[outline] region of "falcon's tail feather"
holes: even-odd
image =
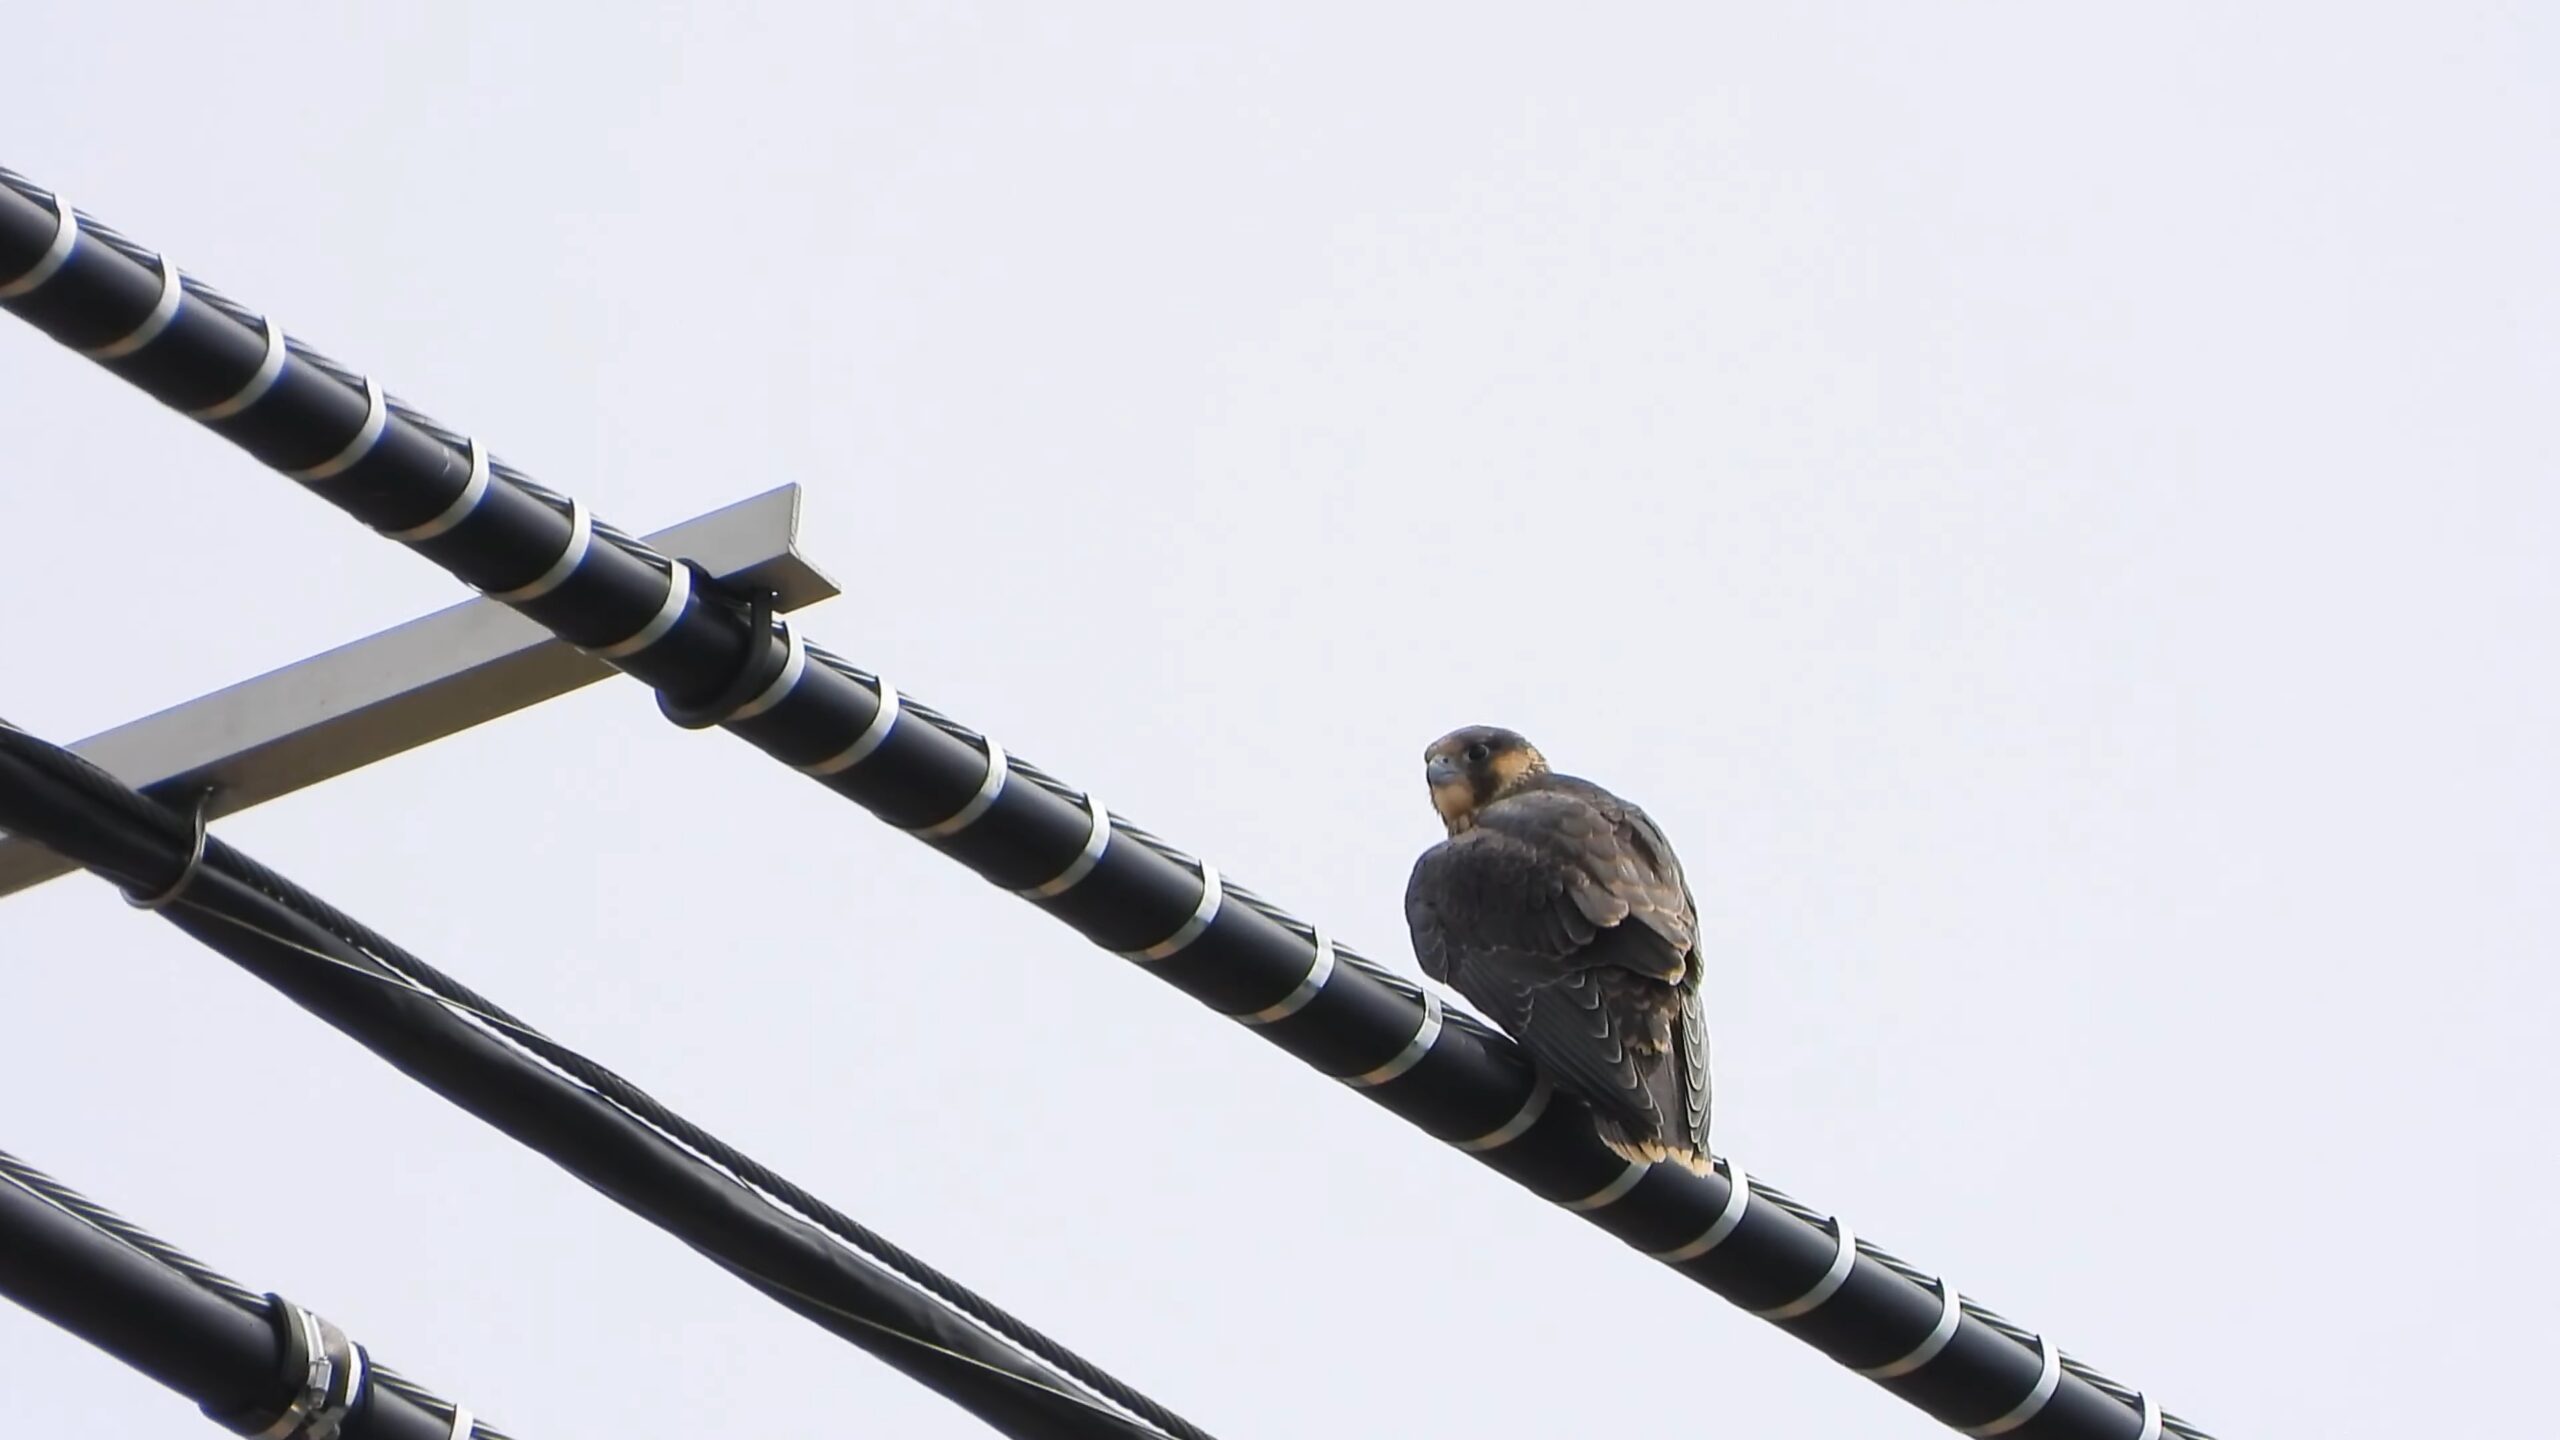
[[[1599,988],[1609,997],[1600,1009],[1605,1029],[1620,1036],[1618,1083],[1592,1103],[1592,1122],[1606,1146],[1632,1161],[1672,1161],[1696,1176],[1708,1173],[1708,1129],[1705,1125],[1705,1094],[1690,1094],[1692,1071],[1702,1071],[1689,1043],[1703,1033],[1687,1013],[1696,994],[1618,971],[1602,971]]]
[[[1594,1112],[1594,1122],[1599,1138],[1614,1152],[1632,1161],[1649,1163],[1668,1159],[1701,1177],[1711,1170],[1711,1158],[1703,1151],[1680,1140],[1659,1136],[1649,1122]]]

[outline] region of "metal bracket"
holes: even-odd
[[[78,742],[70,748],[135,788],[220,787],[202,818],[218,819],[590,684],[615,673],[606,661],[580,652],[492,598],[474,599]],[[691,557],[705,573],[741,590],[771,592],[777,613],[801,608],[839,593],[835,584],[796,551],[799,486],[785,485],[651,535],[647,543],[665,554]],[[0,834],[0,897],[51,879],[76,868],[34,843]]]

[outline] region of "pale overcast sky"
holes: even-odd
[[[805,628],[1345,938],[1410,969],[1399,901],[1411,857],[1435,837],[1418,752],[1455,724],[1498,721],[1653,810],[1700,891],[1723,1151],[2224,1436],[2490,1434],[2522,1413],[2555,1344],[2543,1247],[2560,863],[2554,389],[2560,385],[2560,11],[2528,5],[1642,7],[698,4],[182,5],[14,7],[0,157],[634,532],[798,480],[810,553],[846,586]],[[727,736],[679,732],[620,680],[234,819],[222,833],[1223,1436],[1928,1436],[1925,1416],[1335,1085]],[[977,1424],[486,1130],[91,880],[0,903],[0,1141],[255,1286],[285,1291],[525,1440],[744,1433],[976,1437]],[[69,741],[454,601],[454,583],[15,321],[0,326],[0,715]],[[10,1434],[211,1435],[187,1404],[19,1310],[0,1305],[0,1413]]]

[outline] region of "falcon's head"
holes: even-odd
[[[1514,731],[1492,726],[1474,726],[1455,731],[1433,742],[1425,751],[1426,773],[1433,805],[1453,836],[1471,828],[1480,809],[1515,791],[1526,778],[1548,771],[1546,759],[1527,739]]]

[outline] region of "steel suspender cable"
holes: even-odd
[[[384,398],[379,384],[286,339],[275,324],[182,277],[159,256],[77,215],[37,187],[0,170],[0,277],[0,304],[462,579],[651,686],[678,724],[721,725],[1297,1055],[1434,1135],[1797,1336],[1960,1431],[2113,1440],[2202,1436],[2134,1391],[2079,1362],[1732,1167],[1698,1178],[1672,1166],[1632,1167],[1599,1145],[1579,1105],[1553,1102],[1508,1041],[1220,877],[1214,869],[1109,816],[1101,805],[801,638],[749,598],[731,596],[492,459],[479,443]]]
[[[357,942],[279,897],[279,879],[227,847],[163,828],[173,817],[72,754],[0,725],[0,825],[118,881],[167,919],[439,1093],[542,1154],[775,1299],[946,1395],[1007,1435],[1030,1437],[1206,1437],[1141,1396],[1140,1403],[1171,1420],[1166,1425],[1125,1415],[903,1280],[776,1207],[605,1096],[527,1054],[532,1039],[554,1054],[572,1054],[489,1007],[438,998],[402,970],[424,967],[395,946]]]
[[[476,1424],[467,1411],[373,1365],[362,1347],[296,1304],[246,1291],[5,1152],[0,1152],[0,1293],[197,1403],[206,1415],[238,1433],[325,1440],[507,1440],[495,1427]]]

